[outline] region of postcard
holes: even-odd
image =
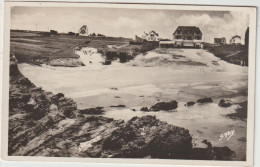
[[[2,113],[1,155],[4,160],[80,162],[150,164],[242,166],[253,166],[255,84],[256,8],[239,6],[175,5],[149,4],[99,3],[38,2],[10,2],[5,2],[4,15],[4,39]]]

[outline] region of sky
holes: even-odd
[[[178,26],[198,26],[201,30],[203,34],[203,40],[206,42],[213,42],[214,37],[226,37],[227,41],[234,35],[240,35],[244,42],[244,35],[249,23],[249,18],[248,14],[242,12],[226,11],[199,11],[169,10],[147,9],[132,9],[110,8],[100,8],[78,7],[12,7],[11,12],[11,29],[30,30],[46,31],[55,30],[66,33],[70,31],[77,32],[82,25],[87,25],[90,33],[100,33],[108,36],[133,38],[136,35],[141,36],[145,32],[153,30],[157,32],[161,38],[167,38],[172,39],[172,35]]]

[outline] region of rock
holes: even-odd
[[[208,144],[202,141],[200,141],[193,139],[192,141],[193,147],[191,148],[196,149],[206,149],[210,146]]]
[[[36,91],[41,91],[42,89],[42,87],[34,87],[36,88],[32,88],[31,91],[38,92]]]
[[[221,99],[218,105],[218,106],[223,107],[230,107],[232,104],[229,102],[227,102],[223,99]]]
[[[232,119],[239,119],[245,121],[247,120],[247,111],[248,113],[247,107],[248,101],[244,101],[240,103],[238,103],[239,107],[240,108],[237,108],[235,113],[228,114],[227,116]]]
[[[157,111],[162,110],[167,111],[175,109],[178,107],[178,102],[174,100],[175,101],[167,102],[160,102],[156,104],[150,108],[150,111]]]
[[[139,110],[142,111],[149,112],[149,109],[147,107],[143,107]]]
[[[200,142],[196,144],[198,145],[193,145],[191,159],[198,160],[230,160],[234,153],[230,148],[226,147],[212,147],[212,144],[206,140],[204,140]]]
[[[15,62],[11,61],[10,64],[10,76],[16,76],[20,74],[20,72],[19,72],[17,64]]]
[[[18,98],[21,103],[26,103],[31,99],[31,95],[28,93],[21,93],[20,95],[19,93],[19,98]]]
[[[188,102],[184,105],[187,106],[192,106],[196,103],[192,101]]]
[[[51,104],[49,108],[50,111],[57,111],[58,109],[57,105],[53,104]]]
[[[52,96],[51,100],[54,104],[58,104],[60,98],[65,96],[64,95],[63,93],[59,93],[57,94],[53,96]]]
[[[59,110],[66,116],[70,118],[75,117],[75,115],[78,110],[77,111],[77,106],[75,102],[71,99],[69,98],[65,98],[64,95],[65,94],[59,93],[51,97],[51,102],[57,105]]]
[[[47,61],[46,64],[52,66],[70,67],[76,67],[85,66],[85,65],[80,59],[76,58],[54,58],[52,59]]]
[[[162,122],[155,118],[155,116],[146,116],[139,118],[135,117],[130,120],[123,126],[118,128],[112,132],[109,136],[94,143],[86,150],[86,154],[90,155],[92,158],[97,156],[102,157],[125,158],[140,158],[149,157],[153,158],[176,159],[186,159],[190,155],[192,150],[191,137],[188,130]]]
[[[103,107],[95,107],[97,108],[92,108],[80,110],[78,111],[82,114],[103,114],[104,112]]]
[[[132,111],[136,111],[136,109],[131,109]]]
[[[203,99],[198,99],[197,102],[201,104],[208,103],[212,103],[213,101],[213,99],[211,98],[201,98]]]
[[[29,101],[25,106],[25,110],[31,112],[33,112],[38,106],[34,99],[32,98],[31,97]]]
[[[112,106],[109,107],[127,107],[124,105],[115,105],[117,106],[112,105]]]
[[[215,160],[226,160],[224,159],[228,160],[234,153],[231,149],[226,146],[222,147],[213,147],[212,149],[212,153]]]
[[[105,65],[111,65],[111,60],[106,60],[106,61],[101,64]]]
[[[33,85],[29,80],[29,79],[22,77],[23,78],[19,78],[18,81],[19,84],[22,85],[30,87]]]

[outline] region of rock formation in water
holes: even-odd
[[[174,100],[175,101],[165,102],[160,102],[154,105],[150,108],[150,111],[157,111],[162,110],[167,111],[175,109],[178,107],[178,102]]]

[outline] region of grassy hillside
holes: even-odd
[[[211,44],[204,44],[204,49],[205,49],[212,53],[216,56],[228,62],[239,65],[243,62],[243,65],[248,66],[248,51],[246,46],[244,45],[222,45],[218,46]]]
[[[11,44],[11,54],[15,55],[19,62],[25,62],[35,64],[41,63],[57,58],[76,58],[80,57],[73,52],[73,48],[76,46],[88,46],[97,48],[108,45],[118,45],[127,44],[129,41],[129,39],[122,38],[106,37],[94,37],[72,36],[64,34],[52,35],[45,32],[21,31],[11,31],[10,46]]]

